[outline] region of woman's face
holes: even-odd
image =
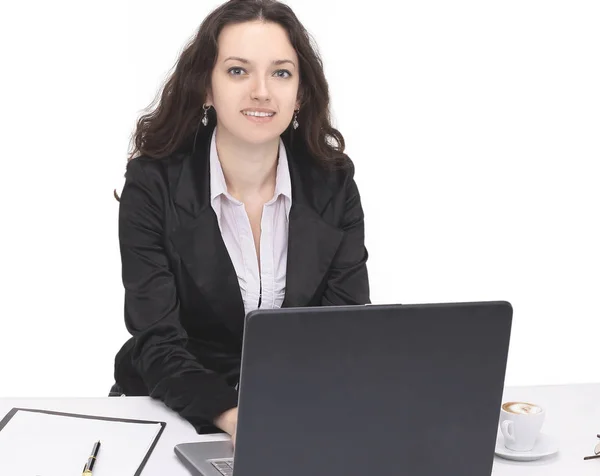
[[[257,21],[227,25],[221,32],[218,39],[218,57],[212,73],[212,92],[207,95],[207,104],[213,105],[217,114],[219,128],[224,128],[232,135],[243,141],[256,144],[274,140],[287,128],[292,120],[295,108],[299,107],[298,93],[299,83],[299,67],[297,55],[288,38],[286,31],[278,24]],[[275,113],[272,117],[252,117],[244,113],[263,109]]]

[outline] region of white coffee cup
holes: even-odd
[[[501,410],[500,429],[504,437],[504,443],[505,447],[511,450],[524,452],[532,450],[540,433],[545,417],[545,410],[538,405],[530,403],[517,401],[503,403]]]

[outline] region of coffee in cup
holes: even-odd
[[[511,401],[503,404],[501,409],[500,428],[504,438],[504,443],[505,447],[514,451],[529,451],[533,449],[542,427],[545,417],[545,412],[543,408],[538,405],[532,403],[517,401]]]
[[[540,413],[543,411],[541,407],[537,405],[529,403],[523,402],[507,402],[502,405],[502,407],[505,411],[509,413],[520,414],[535,414]]]

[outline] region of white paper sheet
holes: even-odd
[[[98,420],[25,411],[18,411],[0,432],[0,476],[55,476],[80,475],[96,441],[101,440],[101,445],[93,471],[93,476],[133,476],[136,472],[161,428],[160,423],[138,423]]]

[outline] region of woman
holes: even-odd
[[[234,438],[237,421],[237,395],[244,316],[251,310],[261,308],[364,304],[370,302],[362,208],[351,161],[344,153],[344,137],[330,125],[328,87],[319,57],[311,47],[308,34],[288,6],[271,0],[231,0],[211,13],[182,54],[154,112],[140,118],[120,200],[119,234],[125,297],[125,323],[132,336],[117,354],[115,362],[116,383],[110,394],[149,395],[160,400],[194,425],[199,433],[223,430]]]

